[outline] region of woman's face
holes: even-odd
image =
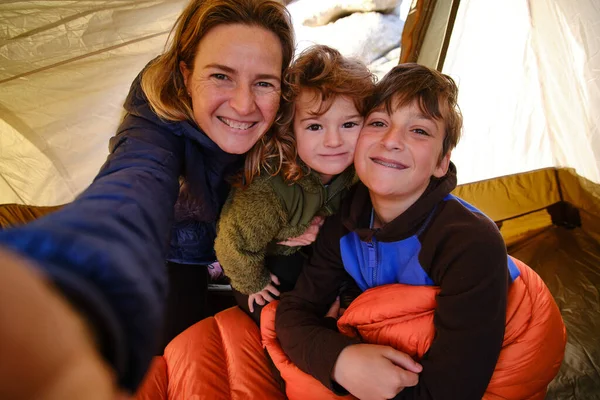
[[[191,98],[194,118],[199,127],[225,152],[235,154],[245,154],[270,127],[274,120],[278,110],[281,91],[282,49],[279,38],[272,32],[263,28],[238,24],[215,26],[200,40],[192,70],[182,62],[180,66],[188,92]]]

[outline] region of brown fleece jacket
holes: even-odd
[[[338,211],[342,198],[355,180],[354,168],[350,167],[341,174],[335,177],[327,187],[322,184],[318,175],[313,172],[292,184],[287,184],[280,175],[272,177],[265,174],[255,179],[248,188],[232,190],[220,216],[215,247],[217,258],[235,289],[244,294],[256,293],[270,283],[270,274],[264,263],[265,256],[277,254],[290,255],[301,248],[285,246],[276,243],[303,234],[316,215],[328,216]]]
[[[341,351],[348,345],[357,344],[356,340],[324,327],[321,318],[335,299],[342,282],[351,278],[343,266],[341,239],[350,234],[356,234],[362,242],[377,243],[376,254],[383,259],[382,249],[391,249],[388,258],[395,254],[394,246],[410,238],[418,238],[418,263],[435,285],[440,287],[434,316],[435,338],[429,350],[420,361],[423,367],[417,386],[403,389],[394,399],[480,399],[489,383],[500,352],[504,333],[508,283],[509,279],[506,248],[496,225],[486,216],[471,209],[457,199],[446,197],[456,186],[456,168],[452,164],[448,174],[442,179],[433,179],[424,194],[406,211],[380,229],[369,228],[372,206],[367,188],[361,183],[357,184],[343,202],[340,212],[326,221],[314,245],[311,258],[304,267],[294,290],[283,294],[276,313],[276,332],[282,347],[292,361],[302,370],[314,376],[330,389],[335,387],[331,379],[332,370]],[[344,257],[361,260],[364,255],[354,247],[355,256],[348,250]],[[401,272],[404,247],[399,247],[397,268]],[[374,270],[394,265],[373,265]]]

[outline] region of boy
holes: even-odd
[[[519,272],[508,258],[505,245],[496,225],[473,207],[450,195],[456,184],[456,169],[450,161],[451,152],[459,140],[462,120],[457,104],[457,87],[450,77],[415,63],[396,66],[377,86],[355,150],[355,168],[361,181],[346,198],[339,213],[327,220],[314,246],[314,254],[305,267],[294,290],[283,297],[277,309],[276,329],[282,348],[299,368],[315,377],[331,389],[344,389],[361,399],[404,398],[409,399],[480,399],[484,393],[494,370],[503,341],[510,270],[513,280]],[[435,338],[419,365],[404,353],[385,346],[362,344],[325,327],[321,318],[336,298],[341,283],[350,276],[362,290],[391,283],[438,286],[440,290],[434,316]]]

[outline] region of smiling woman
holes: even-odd
[[[283,71],[288,67],[293,55],[293,34],[286,9],[279,2],[259,0],[218,0],[214,1],[192,1],[177,21],[169,48],[164,54],[153,61],[141,75],[142,101],[150,106],[154,118],[173,121],[186,138],[184,169],[180,174],[182,183],[179,198],[175,206],[175,222],[171,231],[170,249],[167,255],[170,288],[167,302],[165,344],[182,331],[205,316],[207,272],[205,266],[216,261],[213,245],[216,233],[216,222],[227,194],[232,176],[238,175],[246,153],[264,136],[275,120],[280,109]],[[278,146],[278,136],[270,135],[262,141]],[[254,164],[246,161],[244,176],[255,170]]]
[[[248,151],[266,131],[273,121],[279,107],[281,88],[281,73],[282,55],[278,38],[274,33],[262,28],[237,24],[217,26],[207,33],[198,46],[198,52],[193,65],[187,65],[184,61],[180,61],[180,68],[188,94],[191,99],[194,119],[198,125],[221,149],[233,154],[242,154]]]
[[[76,200],[59,211],[25,226],[0,232],[0,244],[25,255],[62,291],[89,324],[101,353],[115,370],[120,386],[133,391],[140,382],[153,354],[174,336],[205,316],[207,265],[215,261],[214,244],[217,219],[230,188],[230,178],[243,172],[245,155],[267,132],[277,117],[282,89],[281,78],[293,56],[294,42],[290,16],[281,2],[265,0],[192,0],[176,22],[166,51],[150,63],[133,83],[125,105],[126,114],[116,134],[110,141],[110,155],[92,184]],[[164,333],[165,302],[167,321]],[[273,135],[263,141],[277,140]]]

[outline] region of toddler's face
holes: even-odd
[[[364,119],[359,113],[351,99],[338,95],[333,101],[328,111],[321,115],[315,115],[321,107],[321,99],[315,96],[315,92],[303,90],[295,103],[296,110],[293,126],[297,143],[298,155],[311,169],[319,173],[324,184],[328,183],[335,175],[339,174],[352,164],[354,156],[354,152],[359,133],[363,125]]]

